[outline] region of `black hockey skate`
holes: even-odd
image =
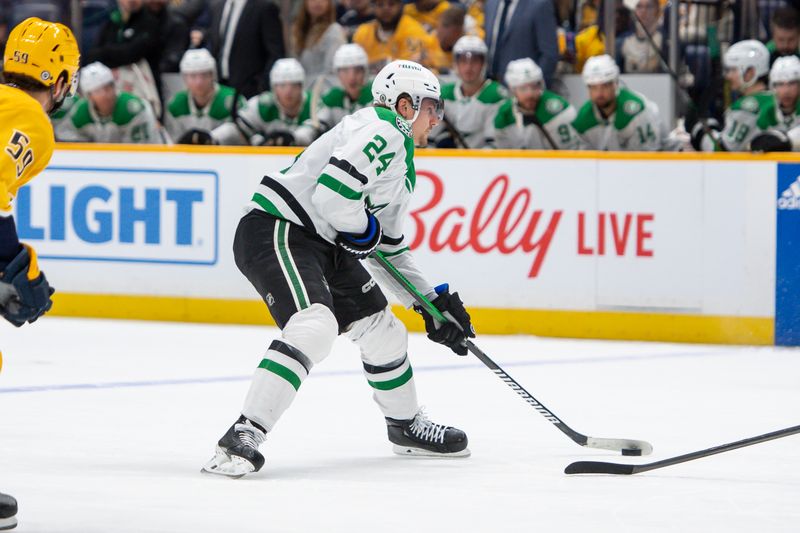
[[[425,456],[432,457],[466,457],[470,455],[470,451],[467,447],[468,441],[466,434],[459,429],[434,423],[427,418],[421,408],[412,420],[398,420],[386,417],[386,420],[389,440],[394,444],[393,451],[399,455]]]
[[[262,427],[243,416],[241,416],[218,442],[215,455],[203,468],[201,472],[227,476],[234,478],[238,478],[250,473],[259,471],[265,462],[264,456],[258,451],[258,447],[266,439],[266,432]]]
[[[0,493],[0,530],[9,530],[15,528],[17,524],[16,513],[17,515],[17,501],[11,496],[6,494]]]

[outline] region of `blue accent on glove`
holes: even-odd
[[[368,224],[364,233],[358,235],[350,233],[343,233],[344,236],[353,243],[358,244],[365,244],[374,239],[376,232],[379,228],[376,218],[372,214],[367,211]]]
[[[449,283],[443,283],[435,287],[434,286],[434,291],[435,291],[437,295],[441,295],[442,293],[450,291],[449,290]]]
[[[373,214],[365,210],[367,218],[367,227],[364,233],[359,234],[355,234],[344,232],[339,233],[335,241],[338,246],[350,255],[358,259],[363,259],[369,256],[377,247],[381,241],[382,233],[380,223]]]
[[[30,254],[27,248],[24,247],[0,274],[0,281],[12,285],[17,293],[17,298],[7,303],[4,307],[0,308],[0,314],[11,323],[17,327],[23,326],[26,322],[32,323],[49,310],[52,306],[51,296],[55,291],[49,284],[43,272],[34,280],[28,280],[28,272],[30,265]]]

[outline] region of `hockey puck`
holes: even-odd
[[[623,456],[641,456],[642,454],[642,450],[640,449],[622,449],[621,452]]]

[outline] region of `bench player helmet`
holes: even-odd
[[[770,58],[770,54],[766,46],[759,41],[750,39],[738,42],[730,46],[723,58],[723,64],[725,69],[736,69],[739,73],[741,84],[741,89],[745,89],[753,85],[761,78],[768,75],[769,71]],[[745,82],[745,74],[750,68],[754,68],[755,74],[751,80]]]
[[[585,63],[582,73],[583,82],[587,85],[598,85],[610,82],[618,83],[620,72],[619,67],[611,56],[605,54],[591,57]]]
[[[402,96],[408,96],[411,100],[412,109],[416,112],[411,122],[416,120],[424,100],[429,99],[435,102],[438,119],[442,119],[444,111],[439,82],[435,75],[429,70],[416,62],[405,60],[394,60],[381,69],[373,81],[372,90],[374,103],[394,109]]]
[[[793,55],[791,56],[780,57],[776,59],[770,71],[769,76],[770,87],[774,87],[776,84],[796,81],[800,81],[800,58]]]
[[[111,70],[105,65],[99,62],[94,62],[81,69],[80,80],[80,88],[83,94],[87,95],[94,91],[115,81]]]
[[[298,60],[293,58],[283,58],[276,61],[270,71],[270,82],[271,86],[287,83],[296,83],[303,84],[305,81],[305,72],[302,66]]]
[[[544,84],[543,70],[530,58],[523,58],[509,62],[504,76],[505,82],[509,89],[514,89],[517,87],[531,83]]]
[[[368,57],[365,51],[360,45],[354,43],[341,45],[336,51],[333,58],[333,67],[335,71],[345,68],[356,67],[366,68],[368,64]]]
[[[217,75],[216,62],[214,58],[209,51],[203,48],[197,49],[190,49],[185,52],[180,61],[179,68],[181,74],[186,74],[212,72],[215,80]]]
[[[35,17],[30,17],[17,25],[9,35],[4,54],[4,69],[6,73],[25,76],[34,80],[52,90],[59,78],[64,77],[68,89],[67,96],[73,96],[77,90],[80,55],[77,42],[71,30],[63,24],[45,21]]]

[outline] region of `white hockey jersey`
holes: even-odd
[[[221,125],[212,131],[212,136],[219,144],[230,145],[261,145],[266,135],[279,131],[286,131],[294,134],[310,116],[310,108],[311,98],[308,92],[303,92],[303,98],[299,113],[296,117],[289,117],[278,103],[273,94],[267,91],[250,98],[244,108],[239,110],[235,125],[229,122]],[[296,144],[301,145],[307,144],[301,140]]]
[[[363,233],[367,225],[366,208],[380,221],[384,236],[378,249],[424,294],[435,296],[432,285],[426,281],[416,266],[403,234],[409,203],[416,184],[414,161],[414,146],[409,123],[393,111],[380,107],[368,107],[347,116],[336,126],[324,134],[301,153],[289,167],[264,177],[248,205],[248,209],[258,209],[303,227],[333,244],[339,232]],[[389,286],[398,298],[408,306],[414,304],[410,296],[379,267],[371,269],[382,284]]]
[[[214,95],[205,107],[199,109],[187,90],[179,91],[171,100],[164,115],[165,127],[174,140],[178,140],[185,132],[195,129],[210,131],[227,122],[232,121],[232,112],[234,108],[241,109],[245,107],[247,101],[240,94],[235,101],[236,91],[232,88],[222,85],[216,84]]]
[[[494,134],[492,122],[499,108],[508,95],[506,89],[498,83],[492,80],[487,80],[476,94],[470,97],[464,96],[460,81],[443,85],[441,89],[442,98],[445,103],[445,118],[460,135],[469,149],[485,148],[492,145]],[[430,137],[434,142],[450,135],[443,121],[432,130]]]
[[[147,101],[129,93],[121,92],[118,96],[116,104],[110,117],[100,117],[87,98],[76,103],[67,123],[61,124],[59,128],[59,140],[77,142],[120,143],[159,144],[165,142],[159,130],[159,126],[152,108]]]
[[[573,106],[566,100],[555,93],[545,90],[539,100],[534,114],[523,114],[514,100],[509,99],[501,106],[493,120],[495,131],[495,147],[501,149],[562,150],[578,150],[583,147],[580,137],[572,125],[577,114]]]

